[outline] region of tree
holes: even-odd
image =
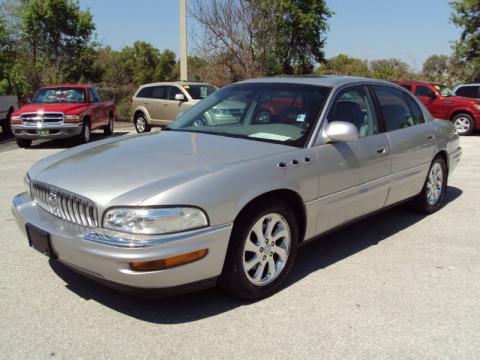
[[[311,72],[316,62],[320,62],[324,60],[323,48],[325,44],[324,32],[329,28],[326,21],[331,14],[323,0],[199,0],[193,4],[189,11],[191,15],[197,22],[203,30],[201,39],[197,41],[197,48],[199,55],[210,60],[214,64],[227,70],[230,75],[230,81],[267,75],[303,73]]]
[[[455,53],[460,61],[470,62],[474,68],[474,70],[469,80],[480,81],[480,0],[456,0],[450,2],[453,9],[451,20],[456,26],[462,29],[460,40],[454,44]]]
[[[413,80],[418,77],[410,68],[406,63],[399,59],[393,58],[389,59],[385,59],[375,60],[371,61],[369,65],[371,72],[371,76],[374,78],[386,80]]]
[[[445,55],[433,55],[428,58],[424,62],[422,70],[423,74],[427,80],[432,81],[446,83],[449,81],[449,64],[450,58]]]
[[[317,73],[322,74],[339,75],[356,76],[367,77],[370,75],[368,67],[368,61],[350,57],[344,54],[341,54],[334,57],[328,59],[317,69]]]

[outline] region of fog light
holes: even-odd
[[[129,264],[131,270],[138,271],[153,271],[166,269],[190,263],[201,259],[205,257],[208,253],[208,249],[201,249],[193,252],[172,257],[164,259],[157,260],[144,262],[132,262]]]

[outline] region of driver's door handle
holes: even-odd
[[[377,148],[376,151],[379,154],[384,154],[388,151],[387,150],[386,146],[382,146],[384,147]]]
[[[429,140],[433,140],[435,137],[435,135],[434,134],[430,134],[425,137]]]

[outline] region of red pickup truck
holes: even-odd
[[[395,83],[405,88],[414,93],[430,112],[434,118],[448,120],[452,121],[460,135],[469,135],[476,129],[480,129],[480,101],[470,98],[456,96],[454,92],[444,85],[439,83],[404,81],[395,81]]]
[[[80,143],[87,143],[90,139],[90,134],[92,130],[103,128],[106,135],[112,135],[115,107],[112,101],[102,101],[95,87],[87,84],[77,85],[53,85],[40,88],[34,95],[31,102],[13,113],[10,119],[11,129],[19,147],[25,148],[30,146],[34,139],[56,139],[73,137]]]

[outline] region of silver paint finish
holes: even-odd
[[[334,121],[330,123],[326,126],[325,133],[328,138],[329,142],[348,142],[358,140],[359,136],[357,127],[351,123],[340,121]]]
[[[288,191],[299,198],[305,207],[306,217],[306,240],[353,219],[418,194],[427,177],[429,167],[434,157],[440,153],[445,154],[450,175],[461,157],[459,137],[452,122],[434,121],[423,106],[419,104],[426,117],[426,124],[365,137],[347,142],[328,142],[325,130],[328,123],[325,117],[335,93],[343,87],[352,84],[382,84],[400,88],[389,83],[368,79],[341,77],[304,78],[281,77],[269,79],[250,80],[246,82],[289,82],[333,87],[331,93],[309,142],[305,148],[296,148],[277,144],[205,134],[168,131],[110,139],[73,148],[53,155],[35,164],[29,171],[30,179],[55,186],[91,200],[96,204],[100,218],[107,208],[115,206],[163,206],[186,205],[199,207],[207,213],[212,229],[225,224],[231,224],[246,205],[257,197],[276,190]],[[87,230],[50,215],[37,207],[30,201],[14,206],[14,212],[20,225],[30,222],[52,233],[52,245],[64,260],[83,269],[91,270],[113,281],[144,287],[161,287],[194,281],[220,275],[230,235],[230,228],[149,248],[131,249],[96,240],[92,234],[99,233],[106,239],[124,238],[126,234],[110,233],[100,228]],[[209,255],[201,261],[167,271],[178,275],[166,275],[158,273],[132,274],[125,267],[125,259],[150,259],[179,254],[206,247],[210,249]]]

